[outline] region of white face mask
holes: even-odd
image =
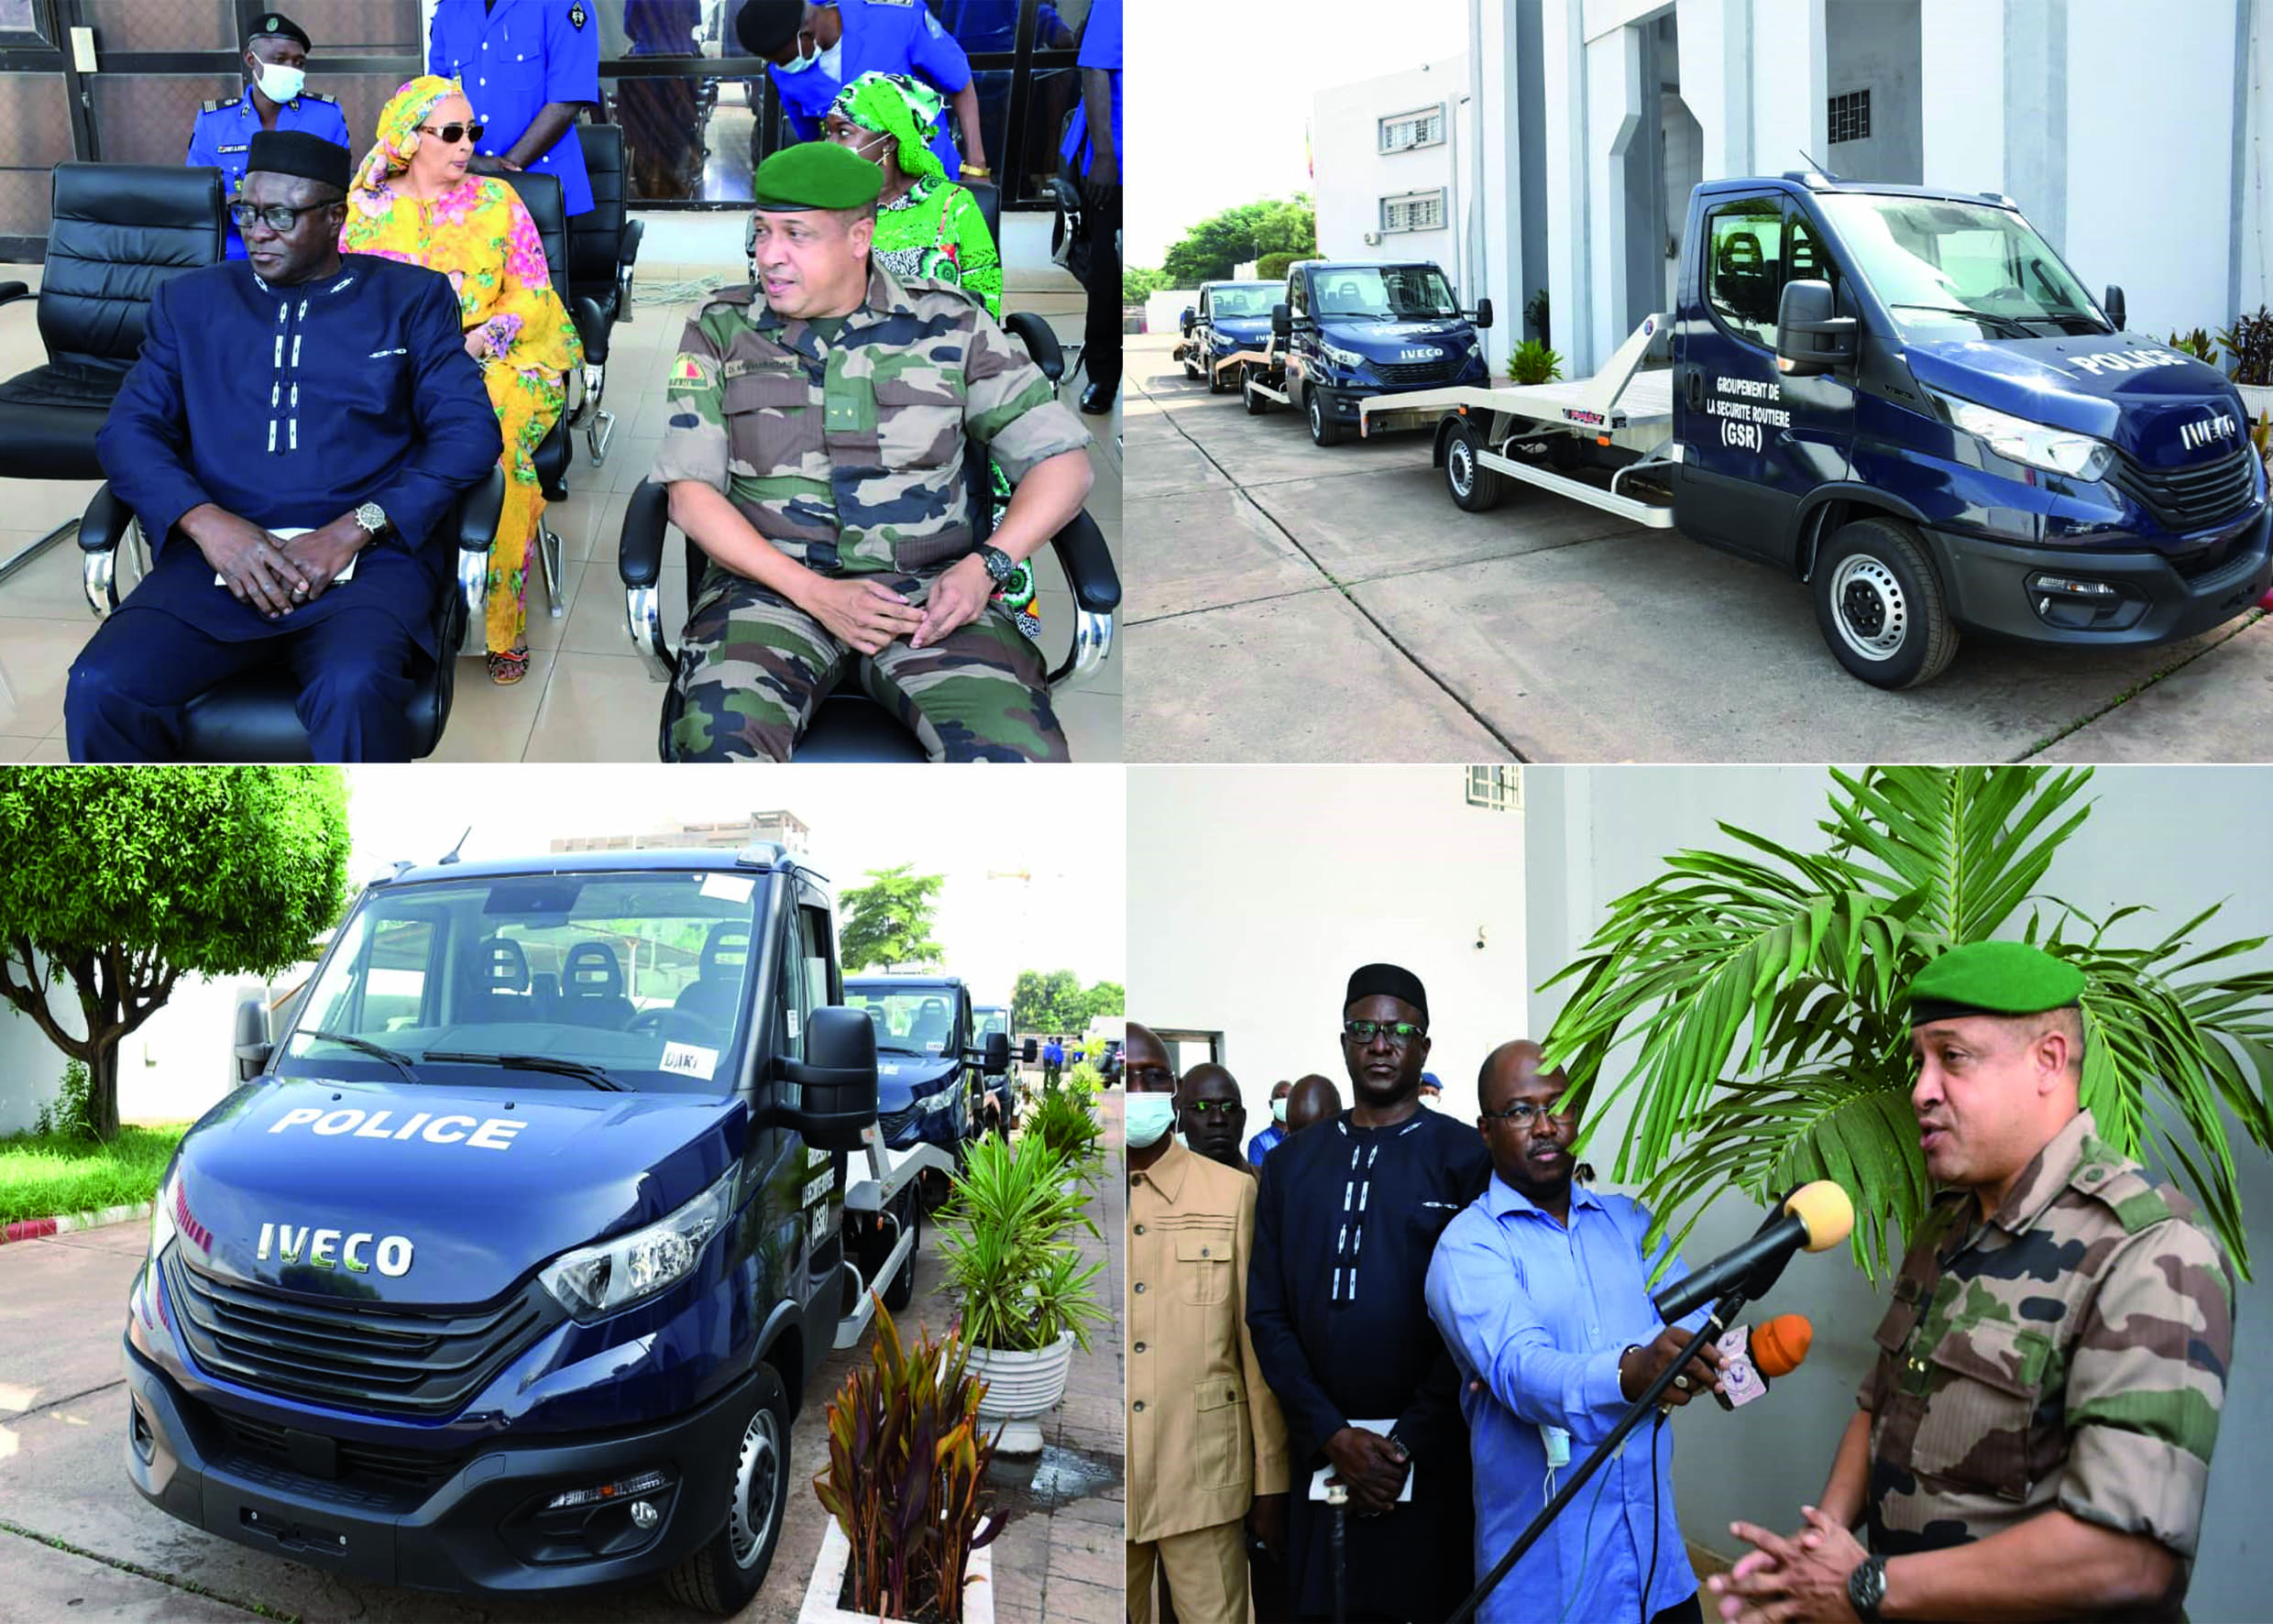
[[[1289,1103],[1287,1097],[1279,1097],[1271,1102],[1271,1114],[1274,1122],[1282,1125],[1286,1122]]]
[[[305,70],[259,62],[256,70],[258,87],[270,101],[280,104],[291,102],[302,94],[305,84]]]
[[[1158,1143],[1170,1128],[1175,1117],[1175,1095],[1170,1092],[1136,1092],[1127,1095],[1126,1109],[1126,1129],[1128,1145],[1134,1148],[1147,1148]]]
[[[808,55],[807,47],[812,37],[808,34],[801,32],[798,37],[799,46],[799,56],[790,63],[776,65],[776,71],[783,72],[797,72],[811,69],[821,58],[817,46]]]

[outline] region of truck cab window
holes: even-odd
[[[1723,326],[1735,335],[1769,349],[1773,349],[1777,305],[1783,283],[1784,237],[1782,205],[1773,198],[1747,199],[1715,209],[1707,221],[1707,257],[1704,271],[1707,302]]]

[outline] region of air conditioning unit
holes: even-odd
[[[1381,234],[1378,232],[1367,232],[1362,235],[1364,243],[1368,246],[1378,246],[1381,240]]]

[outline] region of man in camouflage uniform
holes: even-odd
[[[670,517],[710,558],[694,594],[677,677],[683,705],[670,738],[678,760],[786,760],[817,706],[855,658],[862,685],[916,733],[933,760],[1068,760],[1066,741],[1049,702],[1041,656],[992,592],[1079,510],[1092,482],[1085,432],[1041,374],[971,296],[944,283],[897,280],[868,254],[882,173],[847,148],[817,142],[777,152],[753,176],[757,284],[719,292],[687,326],[666,383],[672,411],[651,477],[670,488]],[[966,441],[983,444],[1016,487],[990,543],[976,544],[965,475]]]
[[[1802,1509],[1807,1526],[1788,1540],[1740,1521],[1734,1531],[1759,1547],[1712,1585],[1723,1618],[1766,1620],[2004,1617],[2024,1607],[2063,1618],[2180,1619],[2230,1361],[2234,1280],[2215,1240],[2192,1218],[2193,1204],[2097,1137],[2092,1113],[2080,1109],[2084,976],[2071,965],[2023,943],[1992,942],[1956,948],[1921,971],[1909,989],[1913,1042],[1922,1070],[1913,1096],[1927,1171],[1947,1187],[1915,1236],[1875,1339],[1880,1349],[1817,1508]],[[1849,1531],[1867,1519],[1868,1553]]]

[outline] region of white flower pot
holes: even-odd
[[[833,1515],[828,1520],[825,1538],[797,1617],[799,1624],[901,1624],[905,1621],[879,1619],[876,1616],[851,1611],[839,1605],[851,1555],[850,1542]],[[966,1624],[994,1624],[995,1606],[992,1581],[991,1549],[983,1547],[971,1553],[966,1570],[962,1616]]]
[[[1038,1454],[1044,1445],[1040,1429],[1034,1418],[1046,1414],[1064,1398],[1075,1339],[1067,1332],[1052,1347],[1036,1352],[1004,1351],[975,1345],[969,1348],[969,1372],[989,1384],[977,1407],[983,1421],[1003,1422],[995,1444],[997,1454],[1018,1456]]]
[[[2257,385],[2236,384],[2251,425],[2273,411],[2273,385]]]

